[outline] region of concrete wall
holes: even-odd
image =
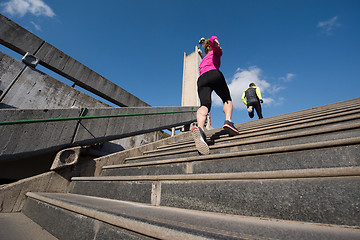
[[[0,108],[12,108],[29,109],[47,108],[98,107],[110,107],[109,105],[102,102],[42,72],[30,67],[28,67],[20,61],[15,59],[12,57],[0,52],[0,89],[3,93],[0,103]]]
[[[4,53],[0,52],[0,90],[3,94],[0,98],[0,109],[16,108],[25,109],[68,108],[97,107],[110,107],[110,106],[44,73],[33,68],[27,66],[22,62]],[[125,149],[131,148],[146,143],[158,140],[165,136],[163,133],[155,132],[152,134],[143,134],[129,138],[124,138],[112,141],[112,143],[102,145],[103,147],[102,151],[106,153],[111,153]],[[5,90],[8,90],[5,95]]]
[[[16,77],[20,72],[23,66],[23,64],[15,59],[1,52],[0,53],[0,97],[10,85],[11,83]]]
[[[93,159],[83,159],[74,166],[68,166],[64,168],[41,174],[9,184],[4,185],[0,185],[0,212],[15,212],[20,211],[26,198],[25,194],[30,191],[33,192],[68,192],[71,177],[88,176],[100,176],[103,166],[123,163],[127,157],[132,157],[142,155],[144,152],[157,149],[157,147],[181,141],[188,138],[190,136],[190,132],[177,134],[173,137],[169,137],[156,142],[153,142],[139,146],[138,147]],[[2,169],[0,165],[0,172]]]
[[[0,51],[0,109],[45,109],[72,108],[79,109],[83,107],[110,107],[110,106],[42,72],[27,66],[22,62]],[[24,153],[22,157],[11,163],[1,163],[0,179],[17,179],[41,173],[49,169],[56,153],[48,154],[42,154],[35,157],[28,156]],[[167,135],[161,132],[153,132],[130,137],[126,137],[101,144],[100,146],[96,146],[96,150],[98,156],[112,153],[161,139]],[[4,141],[10,137],[0,138],[0,142]],[[41,116],[30,116],[36,118]],[[22,169],[17,168],[21,165]]]
[[[37,155],[60,151],[62,149],[77,146],[87,146],[122,138],[156,131],[170,128],[174,126],[187,125],[196,120],[196,107],[140,107],[138,108],[88,108],[83,116],[97,116],[124,115],[117,117],[75,120],[68,120],[64,119],[60,121],[24,123],[18,124],[8,124],[5,122],[12,121],[39,119],[53,119],[78,117],[80,114],[80,109],[0,109],[0,136],[5,136],[0,139],[0,163]]]

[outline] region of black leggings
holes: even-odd
[[[197,83],[198,89],[198,93],[200,100],[201,107],[202,106],[206,106],[210,112],[212,100],[211,99],[211,95],[212,91],[216,91],[214,92],[222,99],[223,103],[227,102],[232,100],[230,94],[230,92],[225,79],[222,73],[218,70],[211,70],[199,76]]]
[[[247,106],[250,107],[248,106],[253,106],[257,114],[259,119],[262,119],[263,118],[262,114],[262,110],[260,102],[254,102],[252,103],[248,103]],[[253,109],[250,113],[249,111],[249,117],[252,118],[254,117],[254,111]]]

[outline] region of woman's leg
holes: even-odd
[[[233,109],[233,105],[228,86],[223,75],[219,70],[218,72],[220,76],[214,88],[215,91],[218,96],[222,99],[223,103],[223,111],[225,115],[226,120],[225,121],[223,127],[226,131],[228,131],[231,136],[239,134],[239,132],[234,125],[234,124],[231,120]]]
[[[197,119],[198,127],[202,128],[203,130],[204,128],[205,123],[208,113],[208,108],[204,106],[201,106],[197,111]]]
[[[224,115],[225,113],[226,120],[232,121],[231,120],[233,108],[233,104],[232,101],[228,100],[229,101],[224,102],[223,109]]]
[[[201,107],[198,109],[197,114],[197,123],[200,128],[204,129],[205,124],[207,116],[211,108],[211,94],[213,90],[211,86],[212,82],[216,81],[218,74],[216,71],[209,71],[200,76],[197,83],[198,89],[198,94],[200,101]]]
[[[216,82],[217,83],[214,83],[213,87],[216,93],[222,100],[224,104],[223,105],[223,111],[225,115],[226,120],[231,121],[232,113],[233,109],[233,105],[232,100],[230,94],[230,92],[225,79],[223,75],[219,70],[218,73],[218,78]]]

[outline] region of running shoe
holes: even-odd
[[[199,127],[195,126],[191,129],[191,133],[195,143],[197,149],[200,154],[205,155],[209,154],[210,152],[209,148],[206,142],[206,137],[205,132]]]
[[[228,120],[227,119],[224,123],[223,128],[228,132],[230,136],[239,135],[240,133],[236,128],[234,125],[234,123]]]
[[[250,114],[253,110],[253,106],[249,106],[247,109]]]

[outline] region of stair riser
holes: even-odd
[[[235,181],[191,182],[172,182],[162,183],[161,190],[161,205],[174,207],[209,211],[258,217],[272,218],[319,223],[358,226],[360,225],[360,188],[358,187],[360,183],[360,177],[349,177],[345,178],[309,179],[277,180]]]
[[[261,171],[278,170],[304,169],[313,168],[343,167],[354,166],[360,166],[360,145],[352,145],[348,146],[316,149],[279,153],[252,156],[233,158],[226,161],[221,161],[221,159],[205,162],[193,162],[193,173],[210,173],[214,172],[218,173],[235,172]]]
[[[121,200],[137,202],[142,203],[151,203],[153,183],[150,181],[133,182],[129,181],[120,182],[112,181],[72,181],[69,192],[70,193],[92,196]]]
[[[261,120],[250,121],[248,122],[236,125],[241,130],[245,129],[247,130],[251,130],[266,127],[277,126],[286,124],[291,125],[303,123],[307,122],[307,123],[316,121],[320,121],[339,118],[346,116],[359,114],[359,103],[355,106],[351,106],[345,110],[346,106],[343,106],[338,109],[333,109],[329,111],[319,111],[321,112],[311,110],[307,112],[309,110],[302,111],[296,114],[291,113],[283,115],[279,115],[274,117],[265,118]]]
[[[337,177],[333,178],[286,179],[268,180],[241,180],[221,181],[217,180],[205,181],[161,181],[161,187],[157,182],[157,188],[152,188],[145,182],[135,182],[143,186],[143,191],[121,191],[130,185],[130,182],[115,181],[103,184],[91,182],[82,182],[71,192],[80,194],[96,196],[100,195],[109,198],[121,200],[127,200],[134,199],[133,195],[143,194],[145,190],[148,194],[146,203],[151,203],[151,188],[157,196],[158,200],[153,200],[152,204],[159,204],[165,206],[240,215],[319,223],[355,226],[360,226],[360,181],[360,177]],[[102,188],[102,194],[95,189]]]
[[[137,240],[154,239],[122,229],[86,216],[75,213],[34,199],[28,198],[22,212],[57,238],[61,240],[97,239],[122,239]]]
[[[291,136],[284,139],[275,140],[271,140],[274,136],[265,137],[261,135],[261,139],[265,139],[269,138],[271,141],[258,142],[250,144],[241,145],[233,147],[232,146],[230,151],[226,149],[218,148],[220,149],[212,149],[210,153],[221,153],[237,151],[242,151],[247,150],[267,148],[284,146],[299,145],[297,144],[315,143],[325,141],[329,141],[334,140],[343,139],[360,136],[360,128],[353,129],[345,130],[341,131],[329,132],[318,134],[310,135],[310,130],[305,132],[305,134],[308,133],[309,135],[301,136]],[[248,139],[238,139],[237,142],[246,141]],[[279,134],[276,136],[281,137],[281,135],[287,136],[284,134]],[[232,141],[235,142],[237,141]]]
[[[152,165],[147,166],[123,168],[119,168],[103,169],[102,176],[135,176],[142,175],[140,176],[149,175],[163,175],[184,174],[189,172],[191,170],[187,170],[187,169],[189,165],[191,169],[191,163],[176,163],[172,164]]]
[[[156,161],[163,160],[179,158],[191,157],[198,156],[200,155],[196,149],[195,148],[194,149],[195,145],[194,143],[191,148],[192,148],[192,150],[184,153],[177,153],[173,154],[169,153],[168,154],[163,156],[149,157],[143,157],[145,158],[140,157],[136,159],[132,160],[134,159],[129,160],[125,159],[125,163],[140,163],[152,161]]]
[[[165,175],[174,174],[197,173],[217,173],[238,172],[259,171],[282,170],[331,167],[337,167],[360,166],[360,144],[356,145],[297,151],[249,156],[235,157],[226,159],[226,158],[190,162],[152,165],[135,167],[109,168],[103,169],[102,176],[127,176],[150,175]]]
[[[344,121],[339,121],[335,119],[343,119],[343,117],[339,118],[336,118],[324,121],[320,125],[319,122],[301,123],[294,123],[288,126],[284,126],[280,125],[272,127],[266,128],[261,127],[260,125],[258,129],[249,130],[244,129],[240,129],[241,135],[239,136],[244,136],[248,139],[255,138],[260,136],[263,137],[276,136],[284,134],[306,132],[319,130],[330,127],[339,126],[347,126],[352,124],[356,124],[360,123],[360,114],[357,114],[358,118],[353,115],[350,120]],[[230,138],[226,139],[221,139],[220,143],[224,141],[229,142],[237,141],[237,138]],[[212,139],[216,141],[217,138],[216,133],[214,137],[209,136],[209,139]],[[241,133],[241,130],[245,131]]]

